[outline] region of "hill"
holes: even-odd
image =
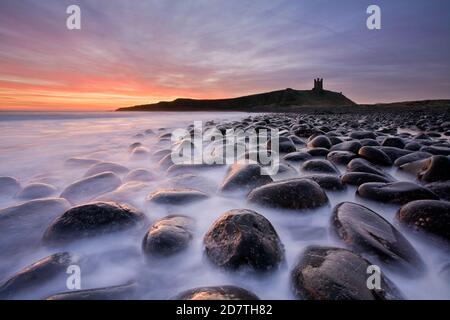
[[[181,98],[169,102],[163,101],[156,103],[123,108],[118,109],[117,111],[248,111],[246,112],[267,111],[276,112],[278,108],[282,109],[303,106],[308,106],[312,107],[316,106],[331,107],[357,105],[341,93],[325,90],[298,90],[287,88],[287,89],[233,98],[221,99],[209,99],[204,100]]]

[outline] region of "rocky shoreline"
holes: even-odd
[[[181,255],[197,242],[201,242],[205,262],[218,274],[247,274],[261,281],[282,269],[282,279],[289,282],[292,298],[322,300],[360,299],[367,300],[408,299],[389,276],[415,277],[419,278],[429,271],[421,252],[409,239],[434,243],[444,260],[435,276],[448,284],[450,271],[450,114],[443,112],[415,113],[387,113],[353,114],[269,114],[248,116],[238,121],[208,121],[205,126],[224,132],[228,129],[280,130],[280,171],[274,176],[262,175],[258,163],[213,166],[173,164],[170,155],[172,151],[170,128],[150,129],[137,133],[129,142],[127,152],[134,161],[152,161],[158,165],[159,173],[143,167],[133,169],[123,164],[84,158],[66,159],[67,169],[75,168],[84,174],[61,190],[49,183],[37,182],[24,185],[13,177],[0,177],[0,193],[3,198],[17,199],[18,204],[0,210],[0,223],[2,259],[13,256],[12,250],[30,254],[36,248],[47,248],[53,253],[6,277],[0,287],[0,299],[32,298],[65,299],[143,299],[149,289],[147,279],[137,277],[127,282],[104,287],[67,291],[64,279],[67,266],[74,264],[93,269],[100,258],[76,249],[77,255],[69,252],[80,243],[88,243],[100,237],[113,237],[131,234],[135,250],[119,254],[119,260],[129,255],[149,268],[168,259],[177,263],[184,263]],[[318,238],[332,238],[336,246],[316,245],[314,239],[306,242],[306,247],[293,253],[282,241],[287,238],[265,214],[266,209],[278,216],[276,221],[324,215],[328,221],[326,232]],[[262,298],[247,288],[225,283],[219,286],[208,286],[179,290],[172,299],[255,299]],[[215,208],[201,206],[213,198],[236,199],[245,205],[215,214],[216,218],[204,234],[199,234],[197,225],[205,214]],[[372,265],[381,266],[381,289],[370,290],[367,286],[367,268]],[[209,170],[221,170],[226,173],[218,185],[203,174]],[[389,219],[373,204],[396,207],[396,214]],[[341,193],[351,193],[355,198],[335,203],[332,199]],[[157,219],[152,214],[153,208],[164,208],[168,214]],[[183,212],[190,206],[203,212],[194,217]],[[307,234],[308,230],[293,226],[295,235]],[[146,184],[161,178],[166,179],[151,189]],[[299,256],[295,263],[286,260],[286,254]],[[151,145],[145,142],[146,136],[154,139]],[[193,126],[186,128],[194,134]]]

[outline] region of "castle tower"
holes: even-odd
[[[314,79],[314,86],[313,91],[315,91],[319,92],[323,91],[323,78],[316,78],[318,79]]]

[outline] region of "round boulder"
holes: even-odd
[[[358,253],[362,254],[366,253],[379,259],[394,269],[412,274],[417,274],[424,270],[424,264],[419,255],[406,238],[395,228],[390,223],[375,212],[359,204],[348,202],[344,202],[339,204],[334,208],[332,216],[332,224],[333,230],[337,236]]]
[[[385,183],[365,183],[358,187],[357,194],[361,197],[380,202],[402,205],[415,200],[430,199],[432,200],[439,199],[438,196],[426,188],[411,182],[403,182]]]
[[[206,255],[212,263],[222,268],[230,270],[234,270],[243,268],[255,271],[267,271],[278,268],[284,259],[284,247],[271,223],[263,216],[254,211],[243,209],[235,209],[225,213],[215,221],[206,234],[204,238],[204,242]]]
[[[161,189],[152,193],[147,196],[147,201],[152,203],[168,205],[182,205],[191,203],[207,199],[208,195],[205,193],[194,189],[182,188],[177,189]]]
[[[138,225],[141,221],[145,220],[145,216],[133,208],[123,205],[119,205],[114,203],[100,202],[96,202],[71,208],[59,217],[54,220],[52,224],[48,227],[43,236],[44,243],[49,244],[60,244],[109,233]]]
[[[450,242],[450,202],[445,201],[427,200],[420,200],[411,202],[401,207],[396,216],[402,225],[406,226],[416,231],[421,231],[432,235]]]
[[[147,232],[143,240],[142,247],[144,253],[151,256],[168,256],[179,252],[187,248],[193,238],[194,221],[190,218],[185,216],[168,216],[155,222]]]
[[[418,174],[418,178],[422,181],[426,182],[445,181],[450,180],[450,158],[440,155],[436,155],[438,156],[433,156],[427,160],[425,162],[423,166]]]
[[[234,191],[244,191],[248,192],[257,187],[264,185],[268,183],[273,182],[272,178],[268,175],[262,174],[261,171],[262,167],[257,164],[249,164],[245,165],[237,164],[233,164],[230,168],[221,186],[221,191],[225,192]]]
[[[309,209],[320,207],[328,204],[328,198],[326,194],[322,189],[318,183],[309,179],[304,179],[300,178],[271,183],[255,189],[249,194],[247,198],[249,202],[269,207],[276,208],[296,210]]]
[[[305,251],[296,264],[291,274],[292,287],[294,295],[300,299],[315,300],[392,300],[403,299],[399,291],[388,278],[381,274],[381,282],[380,289],[375,288],[371,290],[367,285],[367,280],[368,276],[367,271],[371,263],[352,252],[344,249],[328,247],[310,246]]]

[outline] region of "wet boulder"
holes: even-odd
[[[130,282],[123,285],[112,286],[108,287],[80,290],[64,292],[53,295],[46,298],[46,300],[122,300],[133,299],[134,295],[137,290],[137,286],[134,282]]]
[[[214,287],[203,287],[187,290],[174,297],[174,300],[260,300],[257,296],[251,292],[245,289],[239,287],[233,286],[216,286]]]
[[[418,177],[421,181],[426,182],[445,181],[450,180],[450,158],[443,156],[437,155],[439,156],[433,156],[425,161],[423,166],[418,174]]]
[[[347,167],[347,172],[363,172],[377,175],[382,176],[392,181],[394,180],[392,177],[381,169],[373,165],[369,162],[368,161],[363,159],[358,158],[351,161],[350,162]]]
[[[61,198],[67,199],[71,203],[75,205],[80,203],[89,201],[105,193],[113,191],[121,185],[121,179],[115,174],[111,172],[105,172],[96,175],[81,179],[71,184],[65,188],[61,194]]]
[[[313,174],[315,175],[310,175],[302,176],[302,179],[310,179],[316,182],[323,189],[333,191],[337,191],[345,189],[345,186],[342,182],[340,178],[334,175],[326,174]]]
[[[424,186],[433,192],[443,200],[450,201],[450,180],[446,181],[439,181],[428,184]]]
[[[24,187],[16,196],[18,199],[29,200],[42,198],[49,197],[56,193],[57,189],[53,186],[48,184],[42,183],[31,183]]]
[[[290,138],[281,136],[279,138],[278,146],[278,150],[275,151],[278,151],[280,153],[289,153],[297,151],[295,144],[293,142]],[[269,140],[268,145],[268,149],[270,149],[272,148],[272,144],[271,140]]]
[[[430,153],[434,155],[449,156],[450,154],[450,147],[438,146],[425,146],[421,148],[420,151]]]
[[[328,247],[310,246],[305,251],[299,259],[291,273],[291,279],[293,292],[295,296],[301,299],[314,300],[393,300],[402,299],[400,292],[390,280],[382,274],[380,289],[369,289],[367,285],[367,280],[368,276],[367,271],[371,263],[354,253],[345,249]]]
[[[315,182],[309,179],[304,179],[300,178],[271,183],[255,189],[247,196],[249,202],[268,207],[292,210],[300,210],[317,208],[328,204],[328,197],[318,183]]]
[[[398,167],[399,167],[408,163],[426,159],[432,156],[430,153],[424,152],[419,152],[421,151],[417,152],[414,152],[407,155],[401,157],[396,160],[395,159],[394,165]]]
[[[271,223],[263,216],[254,211],[243,209],[234,209],[226,212],[215,221],[206,234],[204,238],[205,252],[209,260],[215,265],[222,268],[230,270],[234,270],[243,268],[252,271],[267,271],[278,268],[284,260],[284,249],[283,245]]]
[[[301,152],[294,152],[287,154],[283,157],[283,160],[291,162],[301,162],[309,160],[312,158],[312,157],[313,156],[306,152]]]
[[[320,173],[322,173],[339,174],[339,170],[330,162],[326,160],[316,159],[305,161],[301,167],[301,170],[305,172]]]
[[[382,151],[390,158],[392,162],[394,162],[399,158],[401,157],[409,154],[413,152],[411,151],[393,147],[389,147],[381,146],[379,147],[374,147]]]
[[[372,163],[377,164],[383,166],[391,166],[392,162],[390,158],[382,151],[374,147],[370,146],[365,146],[361,148],[360,147],[359,153],[358,151],[359,156],[371,162]]]
[[[351,152],[347,151],[332,151],[327,154],[327,160],[336,165],[346,165],[352,160],[358,157],[357,155]]]
[[[62,284],[58,286],[57,290],[62,290],[65,286],[67,275],[66,273],[68,266],[75,263],[75,258],[66,252],[61,253],[57,253],[46,257],[22,269],[0,285],[0,299],[26,299],[33,298],[34,289],[35,290],[53,280],[56,284]],[[55,279],[59,279],[59,281],[54,281]]]
[[[372,182],[376,182],[387,183],[391,182],[391,180],[379,175],[370,173],[360,172],[348,172],[350,173],[345,173],[341,178],[342,183],[346,184],[351,185],[359,186],[365,183]]]
[[[356,141],[346,141],[332,146],[330,150],[333,151],[344,151],[351,152],[355,154],[357,154],[359,150],[362,146],[360,142]]]
[[[193,238],[194,220],[186,216],[172,216],[168,216],[155,222],[148,230],[142,242],[142,250],[146,255],[154,257],[163,257],[172,255],[182,251],[188,247]]]
[[[57,245],[67,243],[74,241],[102,235],[136,226],[145,220],[145,215],[133,208],[128,206],[104,202],[97,202],[73,207],[57,218],[48,227],[43,236],[43,243],[50,245]]]
[[[4,177],[0,177],[0,197],[11,197],[13,196],[21,190],[20,182],[16,179],[11,177],[2,176]]]
[[[307,153],[311,155],[313,157],[326,157],[328,155],[329,151],[329,149],[323,148],[311,148],[307,150]]]
[[[400,208],[396,215],[397,220],[404,226],[411,228],[413,230],[430,234],[436,237],[450,242],[450,202],[445,201],[427,200],[419,200],[408,203]]]
[[[381,144],[382,146],[393,147],[403,149],[405,146],[405,144],[402,138],[396,137],[388,137],[384,138]]]
[[[420,273],[424,268],[424,264],[419,255],[406,238],[394,227],[386,220],[375,212],[359,204],[348,202],[344,202],[339,204],[334,208],[332,216],[332,229],[337,236],[339,238],[354,251],[363,254],[367,254],[385,263],[393,269],[413,275]]]
[[[244,165],[238,164],[233,164],[230,168],[220,188],[222,192],[243,191],[248,192],[257,187],[273,182],[272,178],[268,175],[261,173],[261,166],[257,164],[248,164]]]
[[[207,199],[209,196],[205,193],[198,190],[185,188],[186,189],[179,188],[175,189],[160,189],[156,191],[151,193],[147,196],[146,200],[151,203],[169,205],[182,205],[191,203]]]
[[[171,188],[180,189],[193,189],[201,191],[205,193],[211,192],[215,192],[217,188],[216,182],[206,177],[196,175],[192,174],[181,174],[183,175],[178,175],[170,179],[167,183],[167,187]]]
[[[354,131],[350,133],[350,137],[354,139],[376,139],[376,134],[370,131]]]
[[[429,200],[439,199],[438,196],[428,189],[411,182],[400,181],[402,182],[384,183],[365,183],[358,187],[357,194],[361,197],[379,202],[403,205],[414,200],[418,200],[431,199]]]
[[[321,148],[330,149],[332,145],[331,141],[330,140],[327,136],[321,135],[319,135],[317,136],[307,143],[307,147],[310,148]]]

